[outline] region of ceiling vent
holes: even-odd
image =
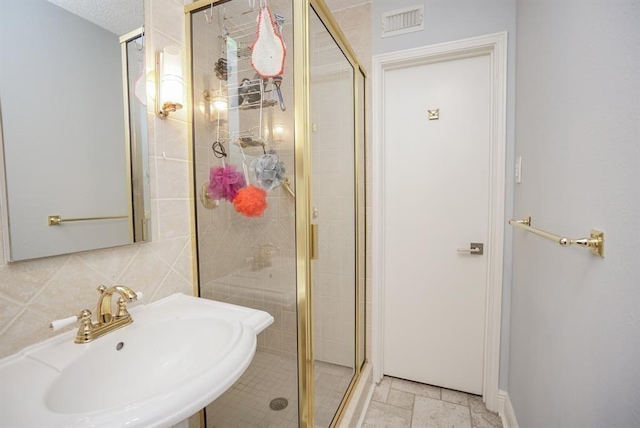
[[[387,37],[394,36],[411,32],[420,31],[424,29],[424,5],[418,5],[410,7],[382,13],[382,38]]]

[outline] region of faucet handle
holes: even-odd
[[[82,321],[85,325],[87,321],[91,324],[91,312],[85,309],[78,314],[70,317],[65,318],[52,321],[49,326],[50,330],[56,331],[69,325],[73,324],[78,321]]]
[[[50,323],[49,328],[54,331],[56,331],[69,325],[73,324],[78,321],[79,317],[76,315],[70,317],[61,319],[55,320]]]
[[[126,308],[126,300],[122,297],[121,296],[118,300],[118,309],[116,314],[116,318],[127,316],[129,316],[129,314]]]

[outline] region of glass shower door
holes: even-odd
[[[188,22],[191,52],[193,115],[194,173],[197,198],[196,206],[199,279],[201,297],[266,311],[274,317],[274,322],[258,335],[256,352],[250,365],[236,383],[206,408],[206,428],[299,427],[296,263],[294,134],[293,57],[291,53],[285,57],[284,70],[280,76],[261,78],[252,66],[252,48],[258,30],[257,19],[260,3],[236,0],[193,3]],[[291,51],[293,44],[292,0],[269,1],[272,15],[277,18],[276,29]],[[248,212],[236,196],[250,187],[264,189],[266,206],[262,212]],[[256,164],[268,161],[279,163],[288,180],[269,183],[259,179]],[[236,177],[240,173],[246,186],[240,186],[235,196],[221,185],[222,177]]]
[[[309,26],[310,34],[310,60],[311,176],[312,223],[316,225],[318,233],[318,257],[312,264],[313,333],[315,422],[315,427],[328,427],[338,411],[355,374],[356,348],[356,231],[356,170],[354,98],[354,69],[315,11],[311,9]]]
[[[199,290],[202,297],[264,310],[273,315],[276,321],[258,336],[257,351],[245,373],[229,390],[206,407],[206,427],[323,427],[336,426],[364,362],[364,301],[364,160],[364,78],[354,54],[341,35],[326,6],[319,0],[273,0],[268,3],[279,34],[286,40],[287,52],[282,75],[266,79],[256,75],[252,62],[252,47],[256,37],[258,2],[200,0],[186,6],[191,63],[192,110]],[[256,175],[257,161],[276,154],[286,169],[286,181],[266,190],[267,209],[259,216],[246,215],[229,195],[217,194],[219,171],[231,168],[245,176],[246,184],[265,188]]]

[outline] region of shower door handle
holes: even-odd
[[[462,248],[458,248],[457,251],[459,253],[467,253],[473,255],[483,255],[484,246],[483,243],[470,243],[470,247],[467,249]]]
[[[318,252],[318,225],[311,223],[310,226],[310,260],[317,260],[319,256]]]

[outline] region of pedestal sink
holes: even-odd
[[[27,348],[16,354],[0,361],[0,427],[168,427],[185,419],[216,399],[238,379],[252,360],[256,347],[256,335],[274,321],[267,312],[179,294],[175,294],[159,301],[132,309],[133,323],[87,344],[74,344],[75,332],[68,332]]]

